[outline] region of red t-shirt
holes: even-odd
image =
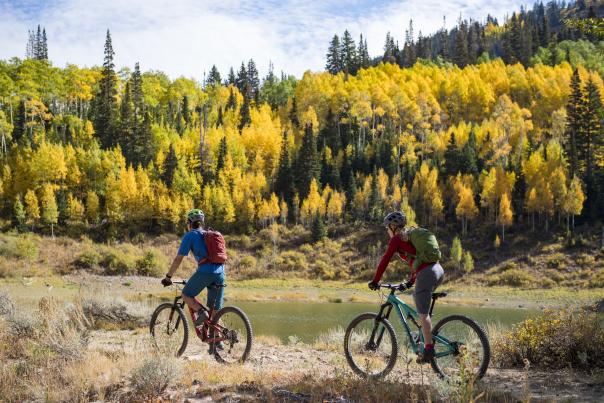
[[[379,282],[383,274],[395,252],[398,252],[400,258],[408,263],[410,267],[413,265],[413,257],[408,255],[416,256],[416,249],[410,241],[404,241],[398,234],[390,239],[387,250],[381,259],[376,271],[373,281],[377,283]],[[412,273],[409,280],[414,283],[417,273],[424,268],[429,266],[433,263],[423,263],[418,266],[416,271]]]

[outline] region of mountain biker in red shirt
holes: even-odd
[[[445,273],[437,260],[433,262],[420,262],[412,272],[407,283],[408,288],[415,284],[413,296],[420,319],[425,344],[423,353],[420,352],[417,363],[428,363],[435,357],[434,346],[431,333],[432,325],[429,310],[432,293],[442,282]],[[373,279],[368,285],[370,289],[375,290],[379,289],[379,282],[392,257],[396,253],[413,268],[414,258],[417,254],[416,248],[412,242],[409,235],[413,228],[406,229],[407,219],[403,212],[396,211],[388,214],[385,218],[383,223],[387,230],[390,239],[387,250],[381,259]]]

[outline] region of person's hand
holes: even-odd
[[[376,281],[372,281],[368,283],[368,285],[369,289],[374,291],[379,289],[379,283],[375,282]]]
[[[413,286],[415,282],[414,280],[408,280],[405,284],[406,289],[408,289],[412,287],[413,287]]]
[[[161,284],[165,287],[172,285],[172,281],[171,278],[166,276],[165,278],[161,280]]]

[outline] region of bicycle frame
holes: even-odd
[[[216,301],[216,298],[209,310],[196,298],[194,298],[196,302],[200,304],[202,308],[208,312],[208,318],[204,321],[202,326],[194,326],[196,335],[204,342],[211,343],[219,342],[227,340],[227,337],[210,337],[210,331],[212,330],[215,335],[222,335],[223,331],[227,329],[217,323],[215,323],[210,319],[213,317],[215,310],[214,306]],[[182,299],[182,295],[177,295],[174,299],[173,307],[170,314],[170,321],[172,321],[177,305],[183,310],[186,304]],[[197,317],[197,313],[192,308],[188,307],[191,318],[194,324]],[[180,316],[178,316],[175,326],[175,330],[178,328],[180,321]]]
[[[414,341],[408,319],[418,328],[418,335],[419,339],[423,344],[424,340],[421,326],[418,322],[419,318],[417,311],[412,308],[394,294],[393,289],[387,298],[387,302],[382,304],[378,313],[377,319],[383,318],[387,319],[394,308],[398,315],[398,317],[404,328],[408,339],[408,343],[416,355],[420,352],[418,346]],[[452,354],[457,355],[459,352],[459,343],[450,341],[444,337],[437,334],[432,334],[433,341],[445,347],[446,351],[437,352],[434,357],[438,358]],[[383,326],[376,342],[374,339],[379,322],[377,320],[373,330],[370,342],[379,345],[383,336],[385,329]],[[431,316],[434,305],[433,299],[430,310]]]

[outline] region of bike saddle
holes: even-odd
[[[437,293],[432,293],[432,298],[435,300],[439,298],[446,297],[447,295],[447,293],[445,292],[439,292]]]

